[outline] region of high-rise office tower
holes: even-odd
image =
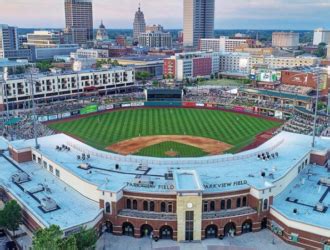
[[[19,46],[19,44],[17,32],[17,28],[15,27],[9,26],[4,24],[0,24],[0,58],[4,58],[5,56],[5,52],[14,50],[18,50]]]
[[[66,27],[65,32],[68,37],[67,42],[80,44],[85,44],[89,40],[93,40],[93,15],[92,0],[65,0],[65,9]]]
[[[135,43],[137,41],[140,34],[146,32],[146,24],[144,16],[144,14],[141,10],[140,5],[138,9],[138,10],[135,14],[135,16],[133,26],[133,38]]]
[[[215,5],[215,0],[184,0],[184,46],[189,47],[193,47],[197,48],[199,43],[199,39],[206,38],[214,38],[214,27]]]

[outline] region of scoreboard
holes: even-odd
[[[177,89],[145,89],[146,102],[147,101],[182,101],[183,95],[183,90],[181,89],[175,88]]]

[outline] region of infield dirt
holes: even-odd
[[[223,142],[208,138],[191,136],[175,135],[161,135],[157,136],[152,136],[138,137],[122,141],[112,145],[106,147],[106,149],[119,154],[123,155],[127,155],[134,154],[140,151],[141,149],[164,142],[170,141],[188,145],[202,149],[205,152],[210,155],[216,155],[221,154],[226,151],[232,148],[232,145]]]

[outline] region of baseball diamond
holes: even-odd
[[[175,141],[182,144],[180,155],[185,156],[201,156],[211,154],[219,154],[225,152],[236,152],[253,142],[256,135],[279,126],[282,122],[262,118],[258,118],[243,114],[215,110],[172,108],[149,108],[147,109],[133,109],[117,111],[66,121],[58,121],[48,125],[50,128],[73,136],[96,148],[126,154],[142,154],[143,145],[157,147],[156,143],[145,143],[144,137],[149,136],[154,136],[151,141],[160,142],[171,142]],[[206,139],[204,141],[200,141],[196,144],[192,144],[186,141],[178,141],[172,138],[173,135],[180,136],[202,137]],[[123,141],[134,139],[142,144],[136,148],[121,150],[120,145]],[[158,156],[165,157],[170,155],[166,153],[172,148],[165,148],[163,153],[151,153],[157,151],[153,150],[149,151],[148,156]],[[214,141],[215,149],[218,142],[226,146],[214,151],[206,149],[211,147],[209,144],[212,139]],[[200,151],[193,152],[190,147],[185,147],[185,145],[196,146],[207,153],[201,155]],[[163,139],[156,138],[161,135]]]

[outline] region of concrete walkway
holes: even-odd
[[[125,236],[116,236],[106,233],[101,237],[97,243],[97,250],[169,250],[265,250],[263,249],[272,250],[296,250],[301,249],[286,243],[279,238],[275,236],[268,230],[264,230],[256,233],[250,233],[232,238],[226,238],[222,240],[216,239],[211,239],[205,240],[199,243],[180,243],[170,240],[160,240],[156,242],[147,237],[139,239]]]

